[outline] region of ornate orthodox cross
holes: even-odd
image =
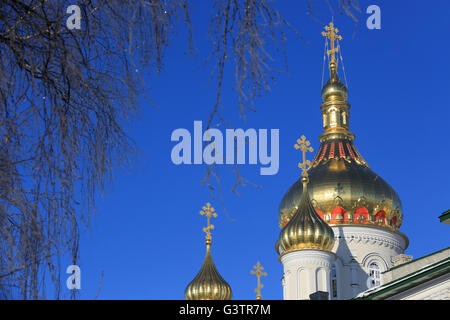
[[[204,227],[203,230],[206,234],[206,239],[207,241],[211,241],[211,230],[214,229],[214,225],[210,224],[210,218],[213,217],[217,218],[217,214],[214,209],[209,202],[206,204],[207,205],[202,207],[202,211],[200,211],[201,216],[202,215],[206,215],[207,219],[207,227]]]
[[[306,160],[306,152],[313,152],[313,148],[311,146],[310,148],[310,143],[303,134],[301,137],[302,138],[297,140],[297,144],[294,145],[294,148],[298,150],[299,148],[302,152],[303,156],[303,162],[299,163],[298,166],[302,171],[302,176],[307,176],[307,172],[311,167],[312,163],[308,160]]]
[[[342,40],[342,36],[336,34],[340,31],[336,28],[334,28],[334,26],[333,22],[330,22],[329,26],[325,26],[325,30],[328,32],[322,32],[322,36],[329,38],[331,49],[326,51],[329,57],[331,54],[330,63],[335,63],[335,53],[339,52],[337,47],[335,47],[335,40]]]
[[[256,265],[252,268],[256,270],[251,270],[250,272],[251,274],[255,274],[257,278],[257,288],[253,291],[257,293],[256,300],[262,300],[261,289],[263,288],[263,284],[261,284],[260,280],[261,276],[267,276],[267,273],[261,271],[265,269],[261,266],[259,260]]]

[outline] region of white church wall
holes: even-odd
[[[408,244],[407,238],[403,234],[379,228],[364,226],[347,225],[349,226],[333,226],[336,241],[332,251],[337,255],[336,267],[338,279],[338,299],[349,299],[373,285],[373,279],[369,279],[370,270],[369,265],[378,266],[380,272],[375,272],[380,278],[374,285],[379,285],[383,283],[381,273],[387,270],[393,266],[392,258],[404,252]]]
[[[317,250],[306,250],[308,249],[290,252],[286,254],[282,254],[280,259],[283,265],[284,270],[283,285],[284,300],[298,300],[309,299],[309,295],[319,290],[330,293],[331,283],[330,275],[332,266],[336,257],[333,253]]]

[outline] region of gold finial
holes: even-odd
[[[303,134],[300,139],[297,139],[297,144],[294,145],[294,148],[298,150],[299,148],[302,152],[303,156],[303,162],[299,163],[298,167],[302,169],[302,177],[308,177],[307,171],[311,168],[312,163],[308,160],[306,160],[306,152],[313,152],[313,148],[311,146],[310,148],[310,143]]]
[[[200,211],[201,216],[202,215],[206,215],[207,219],[207,227],[204,227],[203,230],[206,234],[206,244],[211,244],[212,240],[211,235],[211,230],[214,229],[214,225],[210,224],[210,218],[213,217],[217,218],[217,214],[214,209],[209,202],[206,205],[201,208],[204,210]]]
[[[265,269],[261,266],[259,260],[256,265],[252,268],[256,270],[251,270],[250,272],[251,274],[255,274],[257,278],[257,288],[253,291],[257,293],[256,300],[262,300],[261,289],[263,288],[263,284],[261,284],[260,280],[261,276],[267,276],[267,273],[261,271]]]
[[[336,28],[334,28],[334,26],[333,22],[330,22],[329,26],[325,26],[325,30],[328,32],[322,32],[322,36],[329,38],[331,50],[327,50],[327,53],[330,58],[330,68],[335,66],[336,64],[335,53],[339,52],[338,51],[338,47],[335,47],[335,40],[342,40],[342,36],[336,34],[340,31]]]

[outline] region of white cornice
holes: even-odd
[[[402,234],[396,232],[392,232],[387,230],[383,230],[379,228],[369,228],[365,226],[333,226],[332,228],[335,234],[335,238],[336,242],[341,242],[345,241],[349,244],[369,244],[382,246],[387,247],[403,252],[406,248],[408,244],[407,238]]]
[[[280,259],[283,264],[288,264],[292,262],[296,262],[296,263],[300,262],[306,265],[314,265],[326,267],[330,268],[332,263],[335,261],[336,257],[334,253],[330,252],[323,251],[317,250],[296,250],[298,251],[294,251],[281,255]]]

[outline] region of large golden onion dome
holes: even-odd
[[[211,243],[207,243],[206,255],[202,267],[197,275],[188,285],[185,290],[185,300],[232,300],[232,291],[230,286],[222,277],[216,269],[211,253]]]
[[[339,47],[335,47],[334,41],[343,39],[337,35],[338,30],[332,24],[326,27],[327,33],[323,33],[329,40],[331,48],[328,52],[330,60],[329,64],[330,78],[322,90],[323,102],[321,106],[324,131],[319,138],[321,145],[312,163],[312,167],[308,172],[310,181],[308,187],[309,196],[314,207],[322,219],[330,225],[371,225],[390,229],[395,231],[400,228],[403,218],[402,206],[398,195],[390,185],[371,169],[358,151],[353,142],[355,136],[349,130],[349,114],[350,104],[346,101],[348,93],[346,86],[340,81],[337,72],[337,62],[334,56]],[[279,207],[279,226],[284,228],[301,204],[303,188],[300,178],[291,187],[284,196]]]
[[[345,141],[332,142],[322,145],[319,150],[318,155],[325,149],[339,148],[344,150],[344,155],[315,161],[309,173],[310,177],[308,192],[312,202],[318,214],[330,225],[354,224],[363,225],[374,225],[394,230],[398,230],[402,222],[403,217],[400,199],[392,187],[362,162],[362,158],[353,158],[348,156],[354,145]],[[285,226],[299,206],[303,188],[299,179],[290,188],[284,196],[279,207],[279,227]],[[326,150],[325,155],[329,156]]]
[[[186,300],[232,300],[232,293],[230,285],[222,278],[215,265],[211,253],[211,246],[212,242],[211,231],[215,227],[210,222],[210,217],[217,217],[215,210],[208,202],[205,207],[204,205],[200,214],[207,217],[207,226],[203,230],[206,234],[206,254],[201,269],[193,280],[187,286],[184,294]]]
[[[334,244],[334,233],[330,226],[322,220],[322,218],[318,215],[311,202],[309,197],[309,193],[307,191],[301,195],[300,202],[293,217],[289,221],[286,226],[284,226],[280,233],[276,248],[278,252],[283,254],[292,251],[304,249],[313,249],[327,251],[331,251]],[[307,177],[302,177],[302,181],[304,190],[307,190]]]

